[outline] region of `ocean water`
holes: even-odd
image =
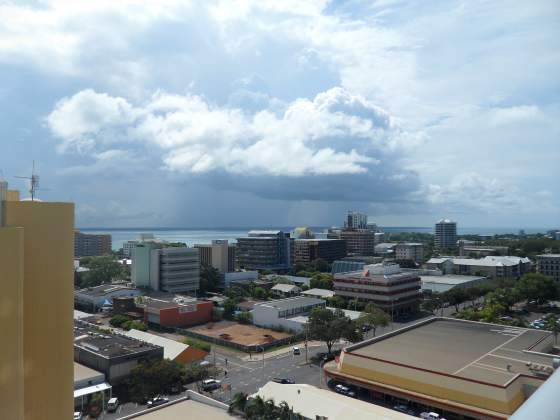
[[[123,243],[129,240],[137,240],[141,233],[153,233],[155,237],[172,242],[183,242],[190,246],[197,244],[207,244],[216,239],[226,239],[231,242],[235,242],[236,238],[246,236],[248,231],[252,229],[279,230],[287,232],[293,231],[294,227],[238,228],[201,229],[179,228],[148,228],[132,228],[128,229],[114,228],[84,228],[78,229],[84,232],[91,233],[107,233],[112,235],[112,243],[113,249],[117,250],[121,248]],[[517,234],[521,228],[494,228],[458,227],[458,234],[475,234],[486,235],[505,234],[512,233]],[[433,233],[433,227],[380,227],[384,232],[404,232]],[[322,227],[311,227],[318,238],[325,237],[328,227]],[[538,233],[545,233],[549,228],[525,228],[525,233],[529,234]]]

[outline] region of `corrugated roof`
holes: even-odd
[[[160,346],[164,348],[164,358],[171,360],[173,360],[179,356],[183,352],[188,349],[189,346],[180,342],[163,337],[153,334],[133,329],[129,331],[125,332],[125,335],[148,343]]]

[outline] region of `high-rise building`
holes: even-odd
[[[375,245],[377,244],[378,236],[374,231],[366,229],[331,229],[327,235],[327,238],[332,239],[343,239],[346,243],[346,250],[349,255],[362,255],[366,256],[375,254]]]
[[[293,243],[294,252],[293,263],[308,264],[317,259],[322,259],[330,263],[331,263],[335,260],[343,258],[346,256],[346,242],[341,239],[295,239]]]
[[[440,219],[435,225],[435,248],[442,250],[447,249],[451,249],[456,247],[457,237],[457,223],[448,219]]]
[[[112,239],[110,234],[87,234],[76,230],[74,234],[74,257],[97,256],[107,255],[111,254],[112,246]]]
[[[0,347],[0,418],[12,420],[55,420],[71,418],[73,410],[73,257],[74,204],[70,203],[51,203],[36,201],[20,201],[17,192],[9,191],[6,181],[0,181],[0,282],[2,289],[0,296],[0,330],[3,338]]]
[[[345,222],[344,227],[348,229],[368,229],[368,217],[366,214],[353,211],[348,211],[347,217]]]
[[[236,251],[239,267],[251,270],[265,269],[272,270],[286,270],[290,268],[292,264],[291,257],[292,240],[289,233],[278,231],[250,231],[247,237],[237,239],[237,246]]]
[[[200,275],[200,270],[199,253],[198,249],[183,247],[169,247],[152,250],[151,254],[150,275],[150,285],[153,290],[162,290],[168,292],[176,293],[180,292],[187,293],[195,293],[199,289]]]
[[[193,246],[199,250],[200,258],[200,264],[215,267],[221,274],[234,271],[235,251],[235,247],[230,245],[227,240],[212,240],[211,244],[196,244]]]
[[[194,293],[199,289],[200,273],[200,269],[199,250],[195,248],[179,247],[165,247],[164,244],[153,242],[141,242],[133,249],[132,256],[131,281],[138,287],[143,287],[175,293],[181,292],[186,293]]]
[[[556,281],[560,281],[560,254],[544,254],[536,256],[537,264],[537,272],[545,275],[551,278]]]

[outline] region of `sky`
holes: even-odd
[[[75,201],[77,227],[201,227],[341,225],[347,210],[358,210],[382,226],[429,226],[442,217],[452,218],[465,227],[560,227],[560,1],[523,1],[276,0],[198,1],[74,0],[0,1],[0,169],[12,187],[27,190],[25,182],[13,176],[30,174],[33,160],[41,179],[39,197],[51,201]]]

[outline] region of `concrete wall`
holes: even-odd
[[[24,413],[24,387],[23,374],[24,370],[23,355],[23,293],[24,271],[24,235],[23,228],[2,228],[0,220],[0,282],[2,289],[0,296],[0,328],[3,338],[0,348],[0,418],[22,420]]]
[[[23,304],[24,322],[23,327],[24,381],[24,399],[25,419],[57,420],[71,418],[73,410],[73,368],[72,357],[73,335],[73,307],[74,205],[69,203],[52,203],[24,201],[5,201],[5,226],[23,227],[23,259],[24,263]]]

